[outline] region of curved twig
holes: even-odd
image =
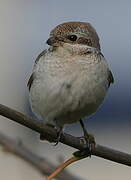
[[[52,172],[54,173],[52,173],[44,180],[51,180],[57,176],[58,176],[60,172],[62,172],[64,168],[65,168],[71,164],[79,160],[79,158],[78,158],[74,156],[75,157],[72,157],[63,163],[56,169]]]

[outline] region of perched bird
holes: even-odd
[[[82,22],[67,22],[57,26],[51,31],[49,39],[47,41],[49,48],[43,51],[37,58],[34,65],[33,72],[28,82],[28,86],[29,90],[31,106],[34,113],[43,119],[45,119],[47,123],[53,125],[61,130],[65,124],[70,124],[75,122],[80,121],[84,132],[85,137],[87,133],[81,118],[89,116],[95,112],[103,101],[109,88],[110,84],[114,82],[113,76],[101,51],[100,47],[99,38],[95,30],[90,23]]]

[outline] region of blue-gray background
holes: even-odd
[[[50,30],[57,25],[66,21],[81,21],[90,22],[96,29],[100,37],[102,51],[107,60],[114,75],[115,82],[111,87],[105,101],[99,110],[94,116],[90,117],[86,124],[90,132],[94,133],[96,136],[97,142],[124,151],[131,152],[130,148],[131,126],[131,59],[131,25],[130,21],[131,15],[131,4],[130,0],[112,0],[108,1],[100,0],[83,0],[79,1],[73,0],[55,0],[51,1],[45,0],[11,0],[0,0],[0,60],[1,64],[0,69],[0,78],[1,88],[0,97],[1,103],[5,104],[27,113],[29,108],[28,99],[28,93],[26,85],[34,62],[37,55],[46,47],[45,43],[49,35]],[[79,164],[74,165],[69,169],[74,173],[86,180],[90,179],[94,180],[103,179],[117,179],[122,180],[131,178],[131,173],[129,168],[97,158],[91,158],[93,159],[83,161]],[[74,150],[66,146],[60,145],[57,147],[53,147],[49,144],[45,144],[39,141],[38,136],[33,132],[11,122],[9,122],[4,118],[0,118],[0,130],[6,134],[23,139],[26,144],[39,154],[48,157],[55,162],[57,158],[60,154],[68,158]],[[38,174],[32,175],[33,172],[23,165],[24,164],[18,166],[18,162],[14,162],[14,175],[11,179],[43,179]],[[68,127],[67,126],[67,131],[78,136],[82,133],[78,123]],[[11,172],[13,172],[12,159],[10,161],[4,157],[3,161],[6,167],[8,163]],[[8,176],[3,169],[1,176],[6,180]],[[2,163],[0,169],[4,168]]]

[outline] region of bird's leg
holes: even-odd
[[[56,143],[55,142],[54,146],[58,145],[58,144],[60,141],[61,136],[63,133],[63,127],[59,127],[55,126],[55,128],[57,132],[57,136]]]
[[[79,151],[74,153],[76,154],[73,155],[82,156],[87,156],[87,155],[91,156],[92,147],[96,146],[95,145],[95,139],[93,135],[88,133],[86,129],[82,120],[81,118],[80,121],[79,121],[84,133],[84,138],[86,142],[86,146],[84,151]]]
[[[80,121],[79,121],[84,133],[84,137],[87,142],[89,141],[91,143],[95,143],[95,139],[93,135],[88,133],[86,129],[82,120],[81,118]]]
[[[57,131],[57,139],[54,141],[52,142],[55,142],[54,146],[58,145],[59,142],[62,134],[63,134],[63,127],[59,126],[55,125],[57,126],[55,126],[51,124],[47,123],[46,125],[53,128]],[[40,140],[45,140],[44,134],[40,134]]]

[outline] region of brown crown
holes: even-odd
[[[83,33],[91,42],[93,47],[95,47],[99,49],[100,49],[99,39],[98,35],[96,31],[92,26],[90,23],[82,22],[66,22],[57,26],[51,31],[50,35],[53,36],[58,37],[62,36],[66,36],[71,33],[79,33],[79,34]]]

